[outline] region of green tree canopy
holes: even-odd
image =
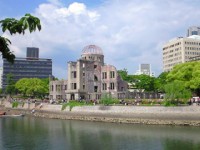
[[[128,76],[128,72],[127,69],[124,68],[123,70],[119,70],[117,71],[121,78],[126,81]]]
[[[48,88],[46,84],[45,85],[45,81],[40,80],[42,79],[34,78],[23,78],[18,81],[17,82],[15,85],[16,89],[25,96],[29,96],[38,97],[42,98],[43,97],[48,93]]]
[[[163,72],[156,78],[155,79],[155,89],[156,91],[164,93],[165,89],[164,91],[164,85],[167,84],[167,78],[168,72]]]
[[[167,81],[170,82],[179,81],[183,81],[183,83],[184,87],[191,90],[199,96],[200,96],[200,63],[199,61],[195,61],[193,62],[189,62],[181,64],[176,65],[173,69],[167,76]]]
[[[132,84],[135,88],[140,89],[144,89],[146,91],[155,91],[155,77],[152,77],[147,75],[141,74],[143,75],[128,75],[127,69],[122,69],[124,70],[119,70],[118,72],[119,74],[123,80],[128,82]]]
[[[135,84],[136,88],[141,89],[145,89],[145,91],[155,91],[155,85],[154,87],[155,78],[148,75],[145,75],[144,74],[140,75],[134,76],[135,79],[133,79],[137,82]]]
[[[36,31],[36,29],[41,30],[41,26],[40,21],[38,18],[33,16],[29,14],[25,14],[25,16],[18,20],[14,18],[7,18],[3,20],[0,20],[0,23],[2,28],[2,32],[9,31],[10,35],[18,33],[19,34],[24,34],[27,29],[28,29],[30,33]],[[10,51],[9,46],[11,43],[12,42],[8,39],[2,36],[0,36],[0,52],[2,53],[2,57],[6,59],[10,62],[13,63],[15,58],[15,55]]]

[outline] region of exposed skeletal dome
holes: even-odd
[[[95,45],[89,45],[85,47],[84,48],[82,51],[82,55],[85,54],[96,54],[103,55],[103,52],[101,48]]]

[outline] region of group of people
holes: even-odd
[[[200,98],[198,97],[194,97],[190,99],[188,103],[190,105],[194,104],[199,105],[200,105]]]

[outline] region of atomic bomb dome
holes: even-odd
[[[103,52],[101,48],[95,45],[89,45],[85,47],[84,47],[82,51],[82,55],[94,54],[103,55]]]
[[[68,76],[68,80],[65,80],[65,82],[61,81],[59,82],[51,81],[50,86],[51,87],[50,92],[50,99],[56,99],[79,100],[84,100],[88,101],[93,100],[100,100],[103,95],[108,93],[112,93],[112,96],[115,98],[124,99],[126,95],[126,91],[128,86],[126,82],[122,80],[120,76],[118,74],[116,67],[104,63],[104,57],[103,52],[101,48],[95,45],[89,45],[84,47],[82,51],[81,58],[77,59],[77,61],[69,61],[67,67]],[[67,87],[67,89],[61,88],[62,90],[59,91],[59,93],[55,90],[57,86],[62,87]]]

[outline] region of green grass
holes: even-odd
[[[86,103],[86,101],[80,101],[82,102],[74,101],[70,101],[67,103],[63,103],[62,106],[61,110],[65,110],[68,105],[70,109],[70,111],[71,111],[73,107],[78,106],[83,106],[94,105],[91,103]]]

